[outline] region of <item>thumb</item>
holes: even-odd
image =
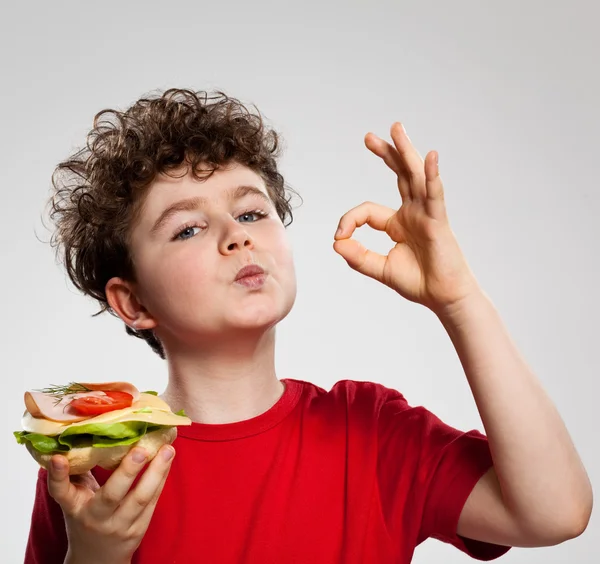
[[[386,257],[368,249],[355,239],[341,239],[334,242],[333,247],[336,252],[345,259],[349,266],[360,273],[375,279],[381,282],[383,278],[384,267],[386,262]]]
[[[69,474],[69,465],[68,461],[64,456],[58,455],[54,455],[51,459],[48,468],[47,480],[48,492],[63,509],[70,510],[74,494],[74,486],[71,484]]]
[[[65,515],[73,514],[78,510],[85,501],[90,499],[100,488],[98,482],[90,471],[80,475],[69,475],[69,463],[65,456],[58,455],[54,455],[51,459],[48,469],[48,492],[62,508]]]

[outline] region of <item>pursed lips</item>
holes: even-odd
[[[266,274],[265,273],[264,269],[257,265],[249,265],[245,266],[239,270],[234,280],[237,281],[247,277]]]

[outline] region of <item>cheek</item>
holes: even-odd
[[[292,248],[287,238],[285,235],[277,239],[277,243],[272,248],[273,257],[275,261],[281,277],[285,279],[289,283],[295,285],[295,271]]]
[[[153,262],[152,266],[147,268],[145,273],[147,282],[144,286],[148,292],[148,303],[154,305],[154,311],[188,308],[191,301],[197,302],[200,297],[213,295],[212,291],[202,292],[203,289],[214,283],[214,269],[208,261],[209,257],[197,249],[194,250],[190,248],[177,249],[167,256],[163,255],[157,260]]]

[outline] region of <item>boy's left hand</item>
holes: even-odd
[[[400,123],[394,123],[391,128],[393,145],[370,133],[365,136],[365,143],[368,149],[381,158],[396,175],[402,203],[398,211],[369,201],[354,208],[342,216],[335,237],[334,250],[346,260],[350,267],[387,285],[409,300],[424,305],[436,313],[450,307],[479,290],[478,284],[468,265],[449,224],[445,207],[443,186],[436,161],[437,152],[429,151],[424,161],[413,146]],[[351,237],[355,229],[366,224],[377,230],[384,231],[396,243],[386,257],[367,249]]]

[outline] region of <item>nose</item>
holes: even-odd
[[[231,254],[245,249],[250,250],[254,249],[254,241],[242,224],[236,221],[232,221],[232,223],[227,226],[220,244],[220,250],[222,254]]]

